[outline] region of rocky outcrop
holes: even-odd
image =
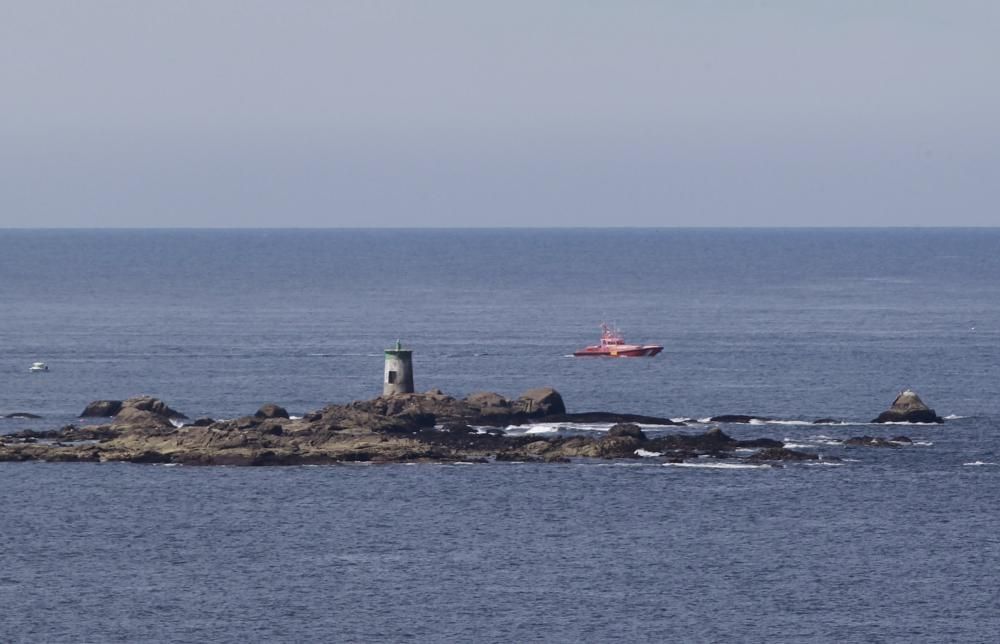
[[[187,419],[186,415],[171,408],[161,400],[148,396],[142,396],[140,397],[130,398],[122,403],[122,410],[129,408],[148,412],[161,417],[169,419]],[[120,415],[122,411],[119,411],[116,416]]]
[[[171,430],[175,427],[170,421],[169,417],[136,407],[126,406],[119,411],[112,420],[111,427],[121,430],[136,430],[140,431],[161,430]]]
[[[634,424],[616,424],[609,429],[607,433],[607,437],[612,438],[628,437],[633,438],[641,442],[648,440],[648,438],[639,426]]]
[[[261,406],[254,415],[257,418],[280,418],[289,419],[289,414],[284,408],[272,403],[268,403]]]
[[[0,460],[109,461],[218,465],[273,465],[366,462],[378,463],[431,461],[440,462],[532,461],[558,463],[581,458],[616,459],[660,458],[670,462],[709,457],[739,459],[738,448],[753,447],[764,450],[772,459],[793,460],[790,455],[778,451],[784,444],[770,439],[736,440],[716,428],[700,434],[651,434],[633,422],[618,422],[605,433],[588,432],[577,435],[508,435],[499,427],[532,419],[548,422],[585,415],[567,414],[559,392],[545,388],[512,400],[485,392],[457,400],[438,391],[383,397],[340,405],[331,405],[293,420],[264,405],[258,415],[218,421],[204,419],[179,427],[170,421],[174,411],[161,401],[146,398],[125,400],[110,424],[78,427],[73,425],[47,432],[25,432],[0,437]],[[592,411],[603,418],[633,417]]]
[[[111,417],[118,413],[121,409],[123,400],[97,400],[88,404],[80,415],[81,418],[92,417]]]
[[[550,387],[542,387],[529,390],[521,395],[517,401],[527,414],[538,414],[542,416],[564,414],[566,413],[564,402],[560,394],[554,389]]]
[[[130,431],[160,433],[164,431],[172,431],[175,427],[171,420],[187,418],[185,415],[171,408],[161,400],[156,398],[144,396],[132,398],[122,402],[121,408],[112,419],[111,427],[121,432]]]
[[[159,399],[149,396],[138,396],[124,401],[116,400],[99,400],[89,403],[79,417],[114,417],[120,414],[124,409],[129,408],[140,411],[145,411],[169,419],[187,419],[185,415],[171,408]]]
[[[749,456],[747,460],[753,463],[761,463],[775,461],[805,461],[818,460],[819,456],[817,454],[793,450],[781,447],[769,447],[771,448],[762,449]]]
[[[897,396],[889,410],[883,412],[870,422],[877,423],[900,422],[921,423],[944,423],[943,419],[925,404],[916,393],[911,390],[905,390]]]

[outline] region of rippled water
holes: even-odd
[[[995,509],[1000,470],[997,388],[1000,365],[1000,231],[484,231],[0,232],[0,414],[26,410],[45,416],[41,421],[1,420],[0,432],[70,423],[88,400],[150,392],[191,415],[242,415],[271,400],[298,412],[377,393],[381,377],[381,349],[399,337],[416,350],[418,388],[464,393],[487,388],[510,394],[547,383],[563,392],[571,410],[602,409],[697,418],[720,413],[758,413],[787,422],[725,427],[735,437],[771,436],[842,462],[753,469],[663,466],[651,458],[627,463],[348,466],[241,469],[99,464],[0,463],[0,633],[13,642],[360,641],[671,641],[989,642],[1000,632],[1000,517]],[[664,354],[649,360],[587,361],[564,356],[595,339],[600,320],[616,319],[630,339],[665,344]],[[908,385],[949,420],[942,426],[864,425]],[[908,435],[917,444],[898,448],[844,448],[838,440],[859,434]],[[848,425],[791,424],[827,416],[847,420]],[[47,374],[26,373],[35,359],[51,364]]]

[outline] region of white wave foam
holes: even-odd
[[[987,462],[976,460],[978,461],[963,463],[964,466],[994,466],[999,465],[995,462]]]
[[[698,423],[705,424],[712,422],[710,417],[705,417],[703,418],[698,418],[696,422]]]
[[[302,416],[289,415],[289,420],[298,420],[302,419]]]
[[[656,457],[662,456],[662,452],[656,452],[648,451],[641,448],[636,449],[634,453],[638,456],[645,458]]]
[[[868,423],[866,424],[879,425],[898,425],[921,426],[936,426],[940,423],[913,422],[903,421],[889,421],[891,422],[877,423]]]
[[[181,420],[173,419],[169,419],[169,421],[174,427],[179,428],[183,427],[186,424]]]
[[[785,442],[784,447],[790,449],[806,449],[814,447],[808,444],[789,442]]]
[[[771,469],[770,465],[745,464],[735,463],[664,463],[663,466],[692,468],[713,469]]]
[[[538,423],[527,425],[509,425],[504,428],[506,433],[513,435],[554,433],[560,431],[585,432],[607,432],[616,423]],[[651,430],[661,430],[671,427],[662,425],[638,423],[633,423],[642,429]],[[481,428],[477,427],[477,431],[481,431]]]
[[[969,418],[966,416],[962,416],[954,414],[950,414],[942,418],[945,420],[956,420],[960,419]]]
[[[557,433],[560,428],[558,425],[549,425],[542,424],[530,426],[522,433],[527,434],[540,434]],[[516,431],[521,428],[514,426],[509,426],[507,429],[508,432]]]

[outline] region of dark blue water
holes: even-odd
[[[120,464],[0,464],[0,623],[5,641],[759,641],[904,642],[993,641],[1000,630],[1000,518],[997,511],[1000,356],[1000,230],[806,231],[516,231],[0,231],[0,413],[34,411],[43,421],[1,420],[0,432],[70,423],[89,400],[152,393],[192,416],[235,417],[273,400],[297,413],[379,392],[382,350],[398,337],[416,350],[417,387],[463,394],[486,388],[510,395],[546,383],[562,391],[571,410],[606,409],[697,418],[720,413],[756,413],[791,422],[831,415],[853,423],[839,427],[786,423],[724,427],[735,436],[775,436],[846,461],[841,464],[764,469],[679,468],[646,461],[634,464],[337,467],[258,469],[161,467]],[[566,355],[595,340],[599,321],[616,320],[631,341],[664,343],[665,353],[651,360],[576,360]],[[916,389],[948,422],[942,426],[866,426],[904,386]],[[907,434],[919,444],[901,449],[845,449],[833,439],[866,433]],[[35,359],[49,363],[50,373],[27,373]]]

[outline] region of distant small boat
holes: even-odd
[[[30,372],[45,372],[49,371],[47,364],[43,362],[34,362],[29,369]]]
[[[653,357],[663,350],[663,345],[641,345],[627,344],[618,329],[602,322],[601,326],[602,332],[600,344],[587,347],[579,351],[574,352],[573,356],[582,357],[586,356],[609,357]]]

